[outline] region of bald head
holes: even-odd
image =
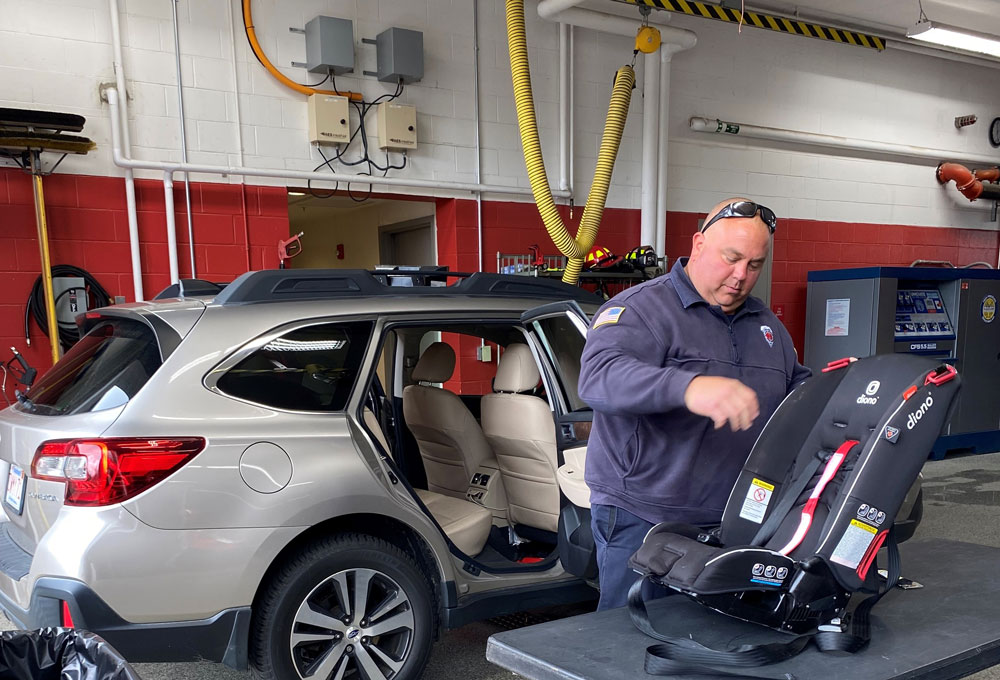
[[[719,306],[727,313],[734,312],[743,304],[757,280],[769,252],[770,240],[770,230],[758,213],[751,217],[727,216],[716,221],[706,230],[693,234],[691,254],[685,270],[699,294],[710,304]],[[741,197],[733,197],[718,203],[707,214],[702,225],[707,225],[723,208],[735,202],[751,200]]]

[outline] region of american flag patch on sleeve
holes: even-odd
[[[594,320],[592,327],[595,329],[603,325],[612,324],[617,324],[626,307],[618,306],[610,307],[602,311]]]

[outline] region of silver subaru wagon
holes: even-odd
[[[215,660],[266,678],[418,678],[440,627],[527,609],[594,598],[595,567],[582,465],[592,415],[575,391],[588,317],[601,301],[586,291],[542,278],[480,274],[457,278],[440,275],[339,270],[252,271],[223,288],[187,280],[150,302],[106,307],[81,316],[82,339],[0,417],[0,474],[7,480],[0,531],[0,607],[21,628],[70,625],[100,633],[130,661]]]
[[[215,660],[264,678],[419,678],[439,629],[516,611],[595,598],[596,571],[584,466],[592,413],[576,392],[588,320],[601,301],[586,291],[544,278],[482,274],[460,276],[424,271],[280,270],[247,273],[225,287],[185,280],[149,302],[103,308],[80,316],[82,339],[0,417],[0,474],[7,480],[0,526],[0,608],[20,627],[73,626],[98,632],[131,661]],[[921,514],[918,485],[899,514],[902,538],[910,536]]]

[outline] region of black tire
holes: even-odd
[[[356,533],[325,538],[307,546],[278,571],[255,605],[250,640],[250,664],[253,677],[271,680],[310,678],[354,680],[418,680],[428,660],[435,632],[436,616],[434,588],[409,554],[381,539]],[[366,596],[360,612],[354,611],[358,594],[363,590]]]

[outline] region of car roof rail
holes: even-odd
[[[155,300],[201,296],[215,296],[229,284],[223,283],[216,283],[200,279],[180,279],[177,283],[171,284],[164,289],[153,298]]]
[[[450,272],[436,267],[408,270],[403,268],[368,270],[334,269],[265,270],[248,272],[238,277],[215,297],[214,304],[227,306],[271,302],[317,300],[369,296],[420,296],[435,295],[458,296],[493,296],[562,299],[572,299],[587,303],[603,303],[603,298],[581,288],[550,279],[526,276],[485,273]],[[452,285],[443,285],[447,278],[458,278]]]

